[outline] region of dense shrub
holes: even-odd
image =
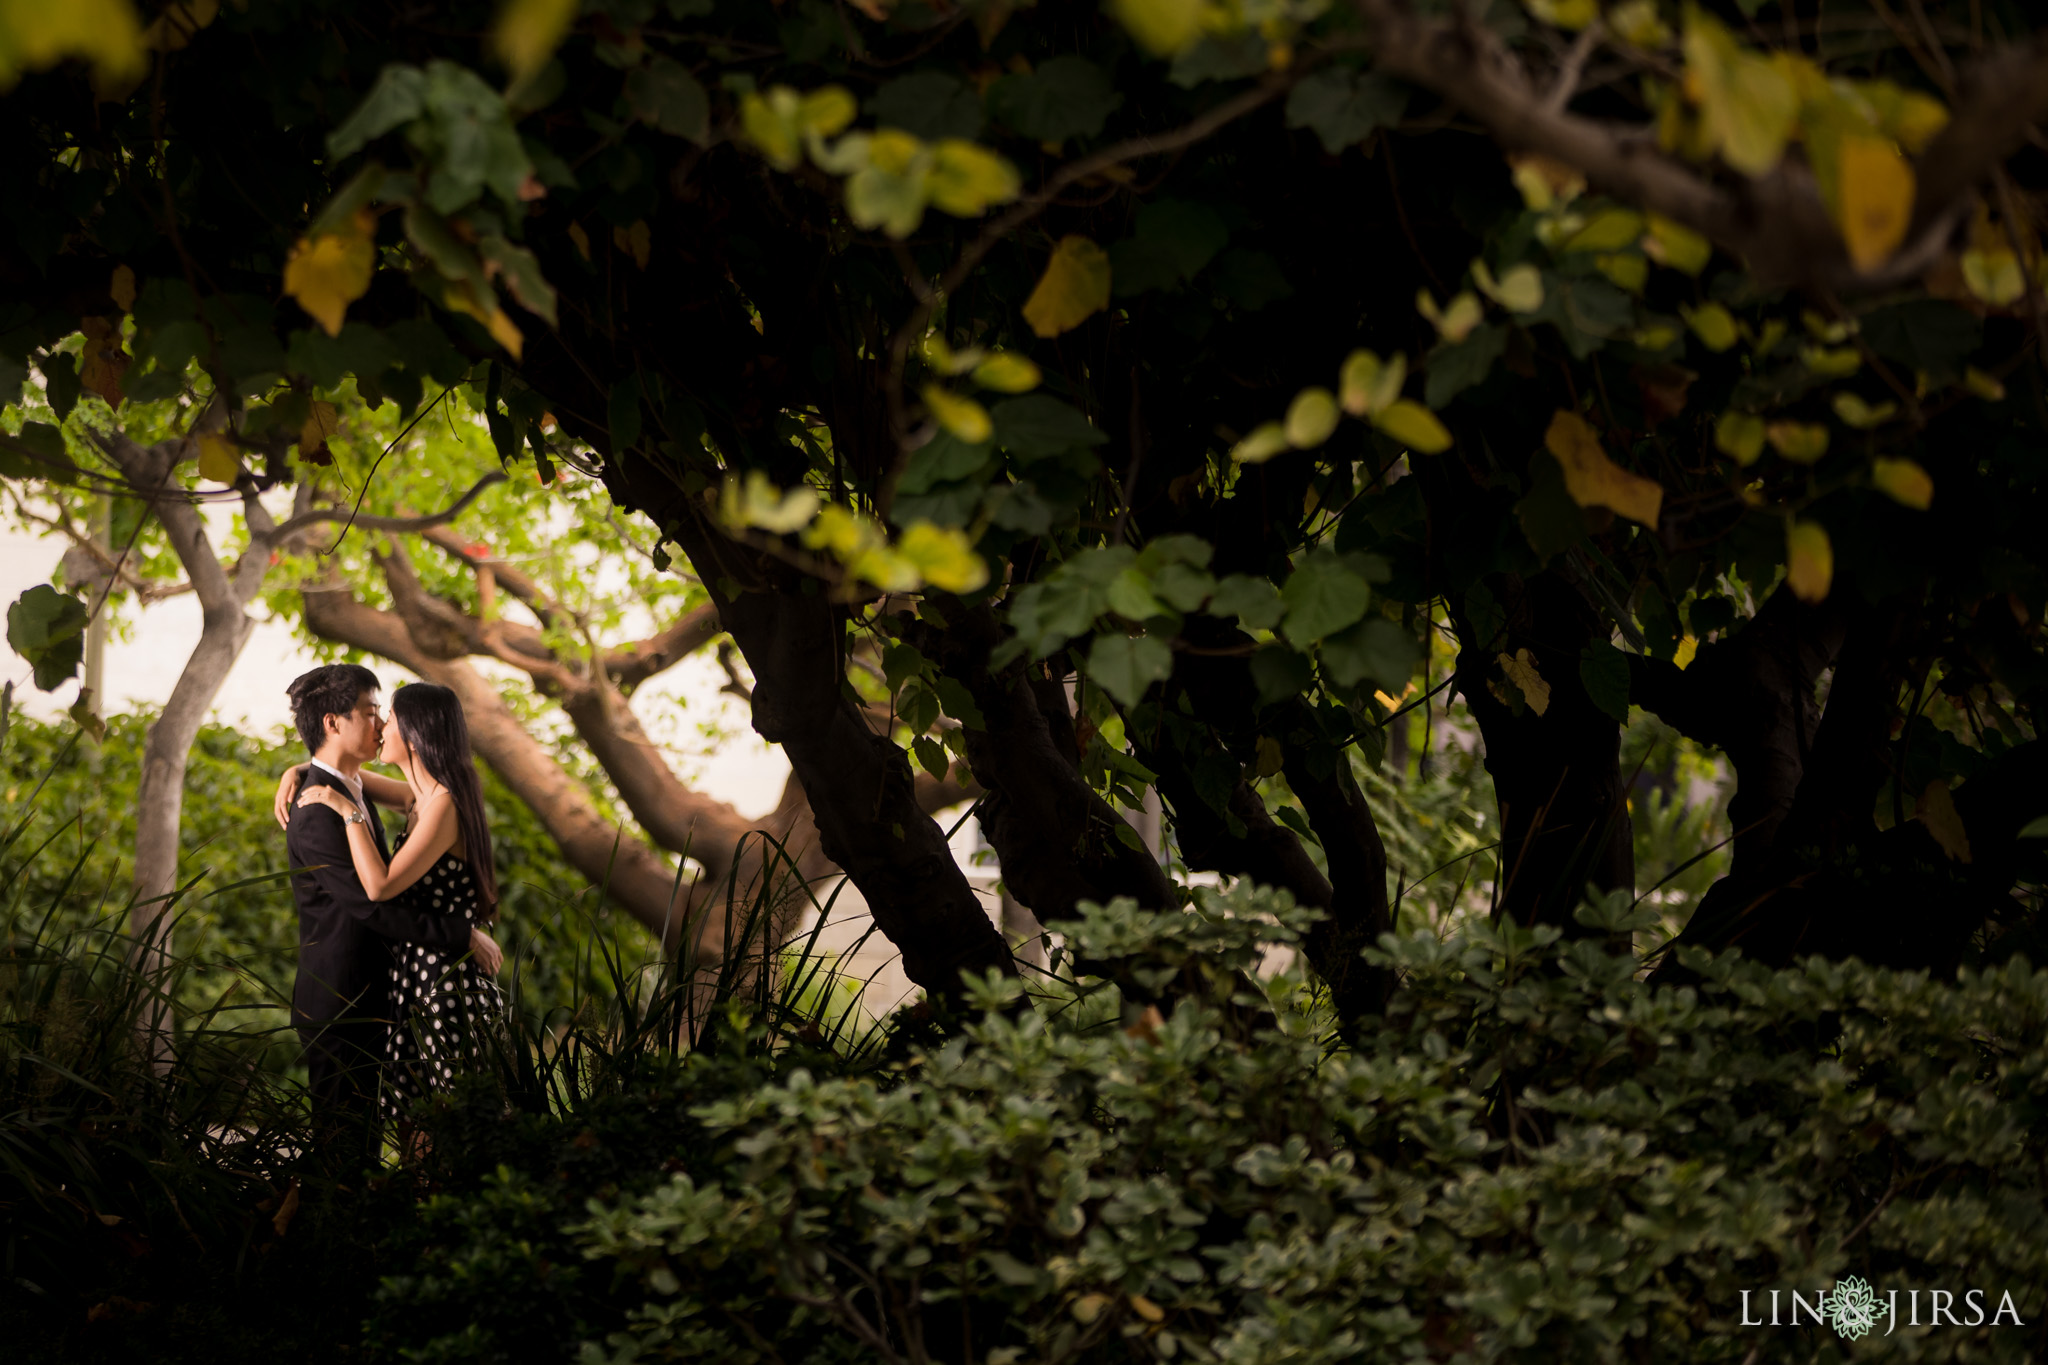
[[[1406,977],[1391,1014],[1356,1038],[1338,1041],[1294,976],[1255,986],[1243,970],[1305,922],[1284,900],[1251,890],[1205,897],[1195,914],[1158,920],[1119,903],[1068,928],[1083,959],[1117,963],[1124,989],[1086,984],[1023,1001],[1023,984],[990,980],[965,1028],[851,1075],[819,1058],[735,1066],[738,1049],[700,1051],[623,1109],[559,1120],[425,1208],[412,1273],[386,1281],[374,1326],[378,1339],[413,1360],[561,1359],[580,1344],[584,1361],[1089,1360],[1811,1360],[1862,1353],[1828,1326],[1745,1327],[1797,1289],[1808,1304],[1850,1275],[1899,1296],[1898,1328],[1881,1349],[1897,1360],[2030,1359],[2043,1352],[2048,1246],[2043,1177],[2048,976],[2021,962],[1952,981],[1817,961],[1775,973],[1733,957],[1692,959],[1696,985],[1651,988],[1613,943],[1631,926],[1626,899],[1584,912],[1607,939],[1477,927],[1461,938],[1388,940],[1383,953]],[[1987,1319],[2008,1291],[2022,1325],[1928,1327],[1932,1289],[1956,1294],[1976,1288]],[[1912,1289],[1922,1327],[1906,1326]]]

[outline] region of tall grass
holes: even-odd
[[[302,1083],[278,1055],[296,1055],[296,1035],[274,1023],[288,1004],[258,971],[233,971],[233,957],[209,950],[202,965],[176,951],[181,920],[207,899],[271,881],[281,907],[289,898],[283,872],[211,887],[205,873],[175,892],[146,941],[128,932],[133,905],[81,876],[105,839],[38,814],[39,785],[0,828],[0,1214],[4,1219],[4,1285],[9,1294],[54,1302],[133,1279],[136,1264],[205,1265],[216,1282],[232,1285],[279,1247],[299,1209],[361,1192],[363,1172],[319,1172],[307,1162],[310,1111]],[[772,1050],[798,1045],[855,1067],[876,1053],[884,1027],[861,1008],[859,984],[819,944],[838,892],[820,902],[785,848],[771,842],[752,881],[728,878],[700,914],[722,916],[727,952],[715,962],[650,954],[637,961],[609,933],[582,933],[576,971],[533,951],[510,959],[503,1022],[477,1039],[475,1086],[496,1091],[503,1111],[560,1121],[671,1070],[694,1049],[711,1045]],[[558,888],[564,915],[589,915],[603,888]],[[815,910],[816,926],[791,943],[774,942],[773,927],[795,922]],[[192,972],[219,983],[226,961],[228,985],[195,1008]],[[378,1231],[327,1222],[328,1234],[376,1242]],[[521,976],[537,968],[561,995],[540,997]],[[151,1037],[168,1017],[168,1037]]]

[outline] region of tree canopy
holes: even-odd
[[[1477,718],[1500,809],[1499,916],[1566,926],[1586,892],[1634,886],[1620,730],[1632,705],[1723,751],[1736,771],[1731,864],[1685,932],[1775,961],[1813,950],[1933,967],[2034,942],[2043,784],[2043,342],[2039,116],[2048,110],[2048,48],[2021,5],[1610,4],[1571,0],[1456,7],[1385,0],[954,0],[514,0],[502,5],[95,3],[1,10],[0,384],[38,379],[60,416],[83,392],[159,402],[191,391],[181,452],[203,480],[251,491],[322,466],[343,389],[410,422],[445,385],[467,388],[506,464],[582,471],[660,530],[659,564],[689,567],[752,671],[755,728],[787,751],[827,856],[847,871],[923,986],[1009,963],[911,778],[964,754],[1009,891],[1045,920],[1121,895],[1158,910],[1185,898],[1116,812],[1157,790],[1186,865],[1277,885],[1326,913],[1303,946],[1345,1015],[1378,1008],[1390,979],[1358,952],[1393,924],[1385,844],[1352,762],[1378,763],[1392,717],[1448,686]],[[2,442],[9,476],[71,477],[49,435],[27,427]],[[880,661],[891,725],[848,678],[856,652]],[[1425,666],[1434,635],[1456,643],[1449,677]]]

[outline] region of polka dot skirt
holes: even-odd
[[[473,1069],[480,1056],[484,1033],[502,1008],[496,985],[466,953],[403,942],[394,944],[391,996],[394,1022],[386,1042],[382,1107],[387,1118],[401,1117],[423,1094],[449,1092],[458,1074]],[[458,915],[473,925],[481,909],[477,882],[464,861],[446,852],[401,898],[409,907],[425,913]]]

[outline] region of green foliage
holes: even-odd
[[[7,608],[7,640],[10,647],[33,665],[35,686],[49,692],[74,676],[84,656],[84,632],[91,613],[82,601],[47,585],[35,585]]]
[[[877,1072],[786,1054],[771,1075],[704,1049],[629,1104],[542,1130],[498,1124],[509,1140],[553,1142],[541,1160],[477,1168],[428,1208],[421,1273],[388,1282],[373,1330],[423,1360],[487,1360],[529,1330],[588,1361],[909,1359],[916,1341],[958,1343],[974,1359],[1132,1359],[1803,1360],[1847,1357],[1832,1333],[1741,1326],[1741,1291],[1825,1290],[1852,1273],[1885,1290],[1979,1287],[2026,1305],[2044,1269],[2039,1095],[2048,1053],[2048,977],[2022,962],[1949,981],[1818,960],[1784,971],[1688,951],[1696,985],[1647,987],[1632,956],[1548,928],[1389,938],[1373,953],[1407,981],[1392,1010],[1341,1047],[1299,977],[1244,974],[1310,922],[1283,897],[1241,889],[1164,918],[1118,903],[1061,927],[1079,960],[1112,964],[1129,989],[1173,991],[1162,1012],[1088,977],[1028,1000],[1015,980],[976,986],[978,1017]],[[2027,1359],[2041,1347],[2038,1307],[2020,1307],[2025,1328],[1905,1330],[1884,1345],[1905,1360]],[[1646,924],[1621,897],[1583,911],[1589,929],[1613,933]],[[611,1181],[583,1213],[568,1196]]]

